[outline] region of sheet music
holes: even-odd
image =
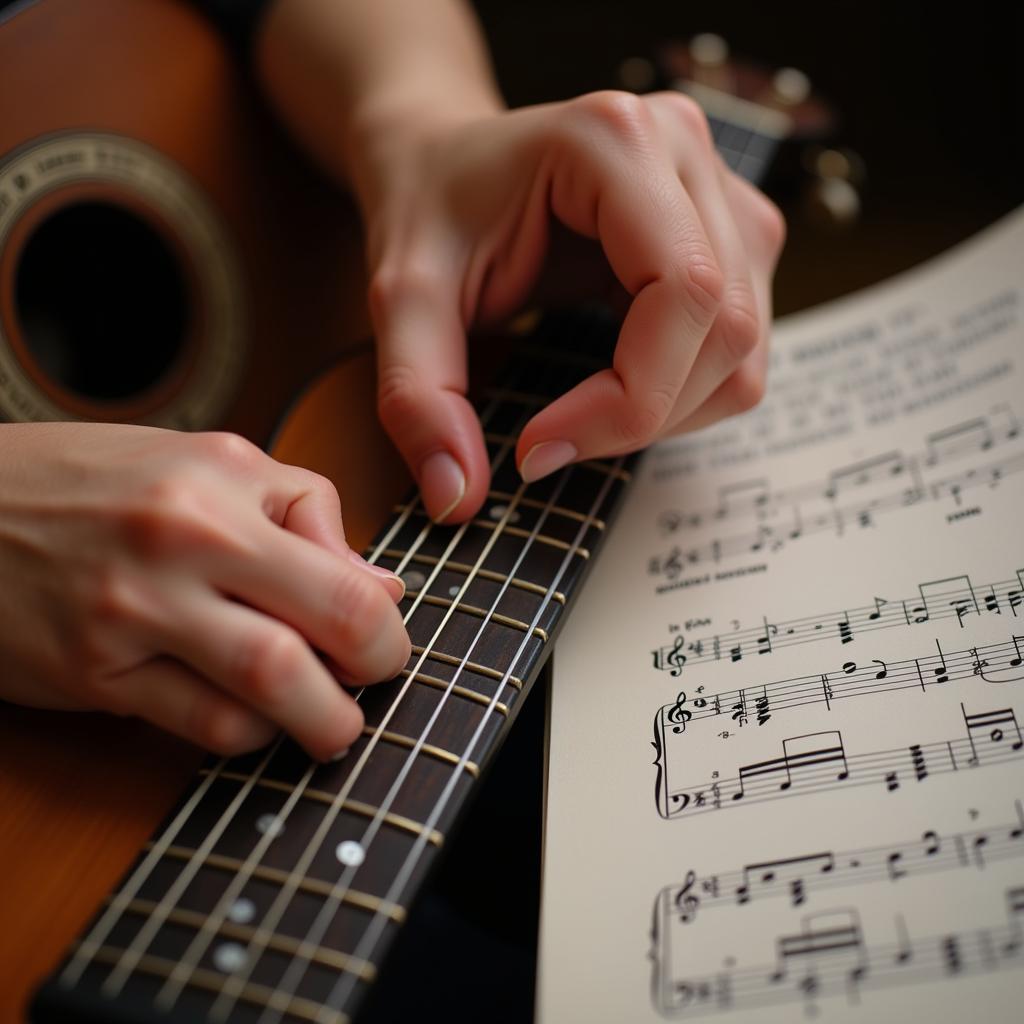
[[[1024,217],[1022,210],[953,252],[889,283],[777,324],[767,400],[747,415],[651,449],[556,652],[550,734],[538,1018],[544,1024],[698,1020],[757,1021],[1019,1021],[1024,1010],[1024,432]]]

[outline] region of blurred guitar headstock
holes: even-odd
[[[775,69],[733,56],[725,39],[713,33],[702,33],[685,42],[666,42],[652,58],[634,57],[624,60],[616,71],[619,87],[638,93],[671,88],[685,93],[698,102],[708,116],[716,142],[731,167],[773,194],[783,205],[795,205],[812,223],[831,228],[851,227],[859,218],[865,170],[861,157],[837,141],[839,115],[825,99],[815,94],[809,76],[792,66]]]

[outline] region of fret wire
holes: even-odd
[[[414,749],[418,753],[423,754],[465,770],[474,778],[479,778],[479,766],[473,762],[461,759],[459,755],[434,745],[420,742],[413,738],[388,730],[380,731],[378,727],[367,725],[363,727],[363,735],[373,736],[377,735],[386,742],[408,749]]]
[[[444,615],[432,638],[393,702],[391,707],[378,727],[382,729],[390,719],[409,686],[413,677],[420,669],[428,651],[432,648],[453,613],[453,609],[449,609]],[[480,568],[500,535],[500,530],[496,530],[488,539],[474,565],[474,573],[469,574],[455,596],[456,601],[460,601],[473,579],[476,569]],[[414,762],[416,751],[410,753],[401,772],[389,791],[389,800],[393,800],[404,779]],[[446,691],[442,696],[419,740],[421,746],[446,701],[450,691]],[[376,740],[372,738],[346,783],[351,785],[361,770]],[[452,680],[452,685],[454,685],[477,641],[488,624],[485,620],[481,625],[473,644],[463,657]],[[510,502],[501,519],[501,526],[506,525],[515,507],[516,502],[527,486],[524,482],[517,490],[514,500]],[[379,819],[374,819],[361,844],[365,851],[380,826]],[[442,557],[447,558],[453,548],[462,537],[468,524],[463,524],[456,533],[451,544]],[[342,873],[338,884],[345,887],[350,881],[356,869],[348,866]],[[570,473],[563,471],[552,498],[553,504]],[[218,1019],[218,1010],[226,996],[226,991],[212,1008],[211,1016]],[[433,571],[422,589],[427,590],[440,570],[440,564]],[[295,960],[286,971],[282,984],[286,983],[299,961]],[[323,911],[321,911],[307,935],[314,934],[318,928]],[[525,544],[513,569],[512,576],[525,556],[526,547]],[[495,457],[495,463],[500,463],[508,449],[504,447]],[[509,586],[507,582],[502,584],[495,604],[503,595]],[[219,1019],[225,1019],[230,1002],[220,1010]],[[539,531],[539,526],[543,521],[543,513],[534,528]],[[299,984],[306,968],[300,966]],[[491,702],[496,704],[497,692]],[[329,924],[330,918],[324,923],[324,929]],[[529,639],[528,635],[523,642],[524,646]],[[490,711],[485,711],[485,721]],[[414,846],[419,846],[419,838]],[[331,904],[327,902],[325,909]],[[453,773],[453,778],[458,777]],[[374,921],[379,919],[374,917]]]
[[[480,568],[477,572],[478,577],[494,582],[502,583],[509,578],[513,587],[543,596],[546,592],[545,588],[532,582],[508,576],[494,571]],[[443,569],[465,574],[471,571],[472,567],[466,563],[457,562],[449,560],[444,563]],[[418,553],[411,556],[411,561],[432,565],[436,565],[440,559],[434,556]],[[388,548],[379,553],[384,557],[399,559],[407,553],[399,549]],[[565,605],[565,595],[560,592],[555,592],[552,596],[557,603]]]
[[[485,519],[475,518],[468,521],[464,526],[472,525],[493,531],[497,531],[512,537],[527,539],[531,537],[531,531],[519,527],[503,524]],[[535,537],[538,542],[565,552],[570,549],[570,543],[557,538],[542,534]],[[581,546],[573,549],[573,553],[584,559],[590,559],[590,550]],[[425,510],[417,510],[412,514],[426,516]]]
[[[485,706],[489,706],[491,700],[483,695],[468,688],[456,685],[452,689],[452,694]],[[438,677],[421,673],[417,673],[414,681],[433,688],[445,690],[449,685],[446,681]],[[509,709],[507,705],[500,703],[496,705],[496,710],[506,718],[509,714]],[[399,675],[407,676],[411,674],[409,670],[403,669]]]
[[[292,874],[303,874],[322,844],[326,835],[337,815],[340,802],[347,798],[379,740],[377,735],[371,737],[343,785],[334,804],[330,807]],[[212,1019],[225,1020],[228,1010],[236,999],[239,985],[244,984],[250,973],[247,969],[243,975],[237,973],[228,978],[210,1012]],[[401,687],[377,729],[382,730],[391,719],[418,671],[454,610],[449,609],[409,676]],[[265,915],[263,923],[267,930],[273,931],[295,889],[289,882],[282,889]],[[442,570],[444,564],[468,529],[468,522],[457,528],[450,542],[424,585],[425,590]],[[494,455],[491,468],[493,472],[511,449],[504,448]],[[476,564],[478,568],[498,537],[497,531],[488,542]],[[474,577],[471,572],[456,595],[456,600],[460,599]],[[412,603],[405,616],[405,622],[409,620],[419,605],[418,597]],[[399,567],[399,573],[416,549],[412,549]],[[419,544],[434,524],[430,523],[420,535]],[[387,545],[378,545],[372,557],[378,557],[378,552]],[[505,520],[510,515],[511,509],[506,513]],[[361,696],[364,687],[357,696]]]
[[[524,621],[493,612],[490,617],[492,621],[504,626],[523,632],[532,632],[529,624]],[[478,618],[486,618],[489,611],[476,606],[460,603],[456,605],[456,610]],[[424,603],[437,607],[448,608],[454,603],[453,599],[444,598],[433,595],[425,595],[423,599]],[[534,627],[532,631],[534,636],[546,643],[549,638],[546,631],[539,627]],[[413,590],[407,592],[407,596],[417,596],[422,592]]]
[[[501,681],[505,679],[504,674],[496,669],[469,661],[466,661],[464,667],[477,674]],[[462,664],[460,658],[437,651],[430,651],[426,654],[430,659],[458,667]],[[514,689],[521,690],[524,683],[518,677],[512,676],[508,681]],[[413,654],[427,653],[427,649],[413,644],[412,649]]]
[[[163,850],[171,843],[211,785],[218,772],[227,762],[227,758],[222,758],[215,769],[196,789],[157,842],[122,887],[107,910],[79,943],[75,953],[60,976],[60,984],[70,987],[78,981],[92,958],[92,951],[100,948],[119,918],[122,907],[137,894],[162,856]]]
[[[407,916],[405,908],[359,890],[348,889],[342,894],[338,894],[342,902],[359,909],[386,915],[397,923],[403,923]],[[203,866],[234,874],[246,864],[240,859],[220,854],[209,854]],[[337,888],[335,884],[306,876],[297,886],[299,891],[319,896],[329,896],[336,893]],[[284,884],[289,878],[289,871],[260,864],[253,868],[251,877],[279,885]],[[194,848],[168,846],[163,856],[170,859],[188,860],[195,854]]]
[[[550,511],[562,516],[579,521],[585,521],[586,517],[584,513],[559,506],[553,506]],[[519,500],[521,505],[532,508],[541,509],[545,507],[545,503],[538,499],[524,497]],[[497,490],[492,490],[487,493],[489,497],[504,501],[512,499],[511,493]],[[601,519],[596,517],[588,524],[601,531],[606,530],[606,523]]]
[[[396,892],[401,892],[423,852],[424,844],[421,836],[415,842],[388,893],[388,898],[393,898]],[[366,934],[356,950],[356,956],[366,947],[372,950],[379,939],[385,923],[383,918],[375,915],[367,929]],[[435,825],[454,791],[454,782],[458,776],[454,773],[444,788],[427,823],[430,828]],[[335,985],[329,997],[331,1003],[343,1004],[352,991],[352,985],[343,976]],[[485,728],[490,714],[489,709],[478,724],[462,757],[468,761]],[[607,496],[615,477],[609,473],[593,504],[590,512],[596,513]],[[555,588],[572,563],[570,551],[565,557],[552,585],[551,590]],[[559,484],[552,493],[552,503],[556,500],[562,488],[573,472],[572,466],[562,472]],[[509,673],[523,655],[530,639],[525,636],[509,667]],[[587,528],[586,524],[581,524],[577,534],[577,542],[583,539]],[[547,604],[546,600],[536,613],[534,622],[538,622]],[[499,686],[491,702],[496,703],[501,691]],[[526,550],[525,545],[518,559],[525,558]],[[518,568],[518,561],[512,568],[513,574]],[[536,524],[535,529],[539,529],[543,518]]]
[[[276,1009],[291,1016],[318,1024],[350,1024],[350,1017],[343,1012],[298,996],[287,997],[280,995],[279,990],[248,981],[238,997],[244,1001],[260,1007]],[[173,961],[151,954],[144,954],[133,970],[163,978],[169,978],[177,965]],[[205,968],[196,968],[190,977],[188,985],[214,993],[220,990],[222,979],[218,973]],[[113,965],[117,963],[122,951],[101,945],[90,957],[93,962]],[[325,1018],[324,1010],[330,1015]]]
[[[398,829],[417,835],[423,831],[422,824],[402,815],[389,813],[386,820],[388,824]],[[342,809],[359,816],[372,818],[378,809],[372,805],[350,799],[345,801]],[[290,793],[294,790],[295,784],[279,780],[262,777],[256,781],[259,787]],[[306,786],[303,792],[303,798],[322,803],[332,803],[335,793]],[[221,772],[220,778],[232,781],[245,781],[247,777],[243,772]],[[435,830],[429,837],[429,841],[438,848],[443,844],[444,836]]]
[[[347,954],[327,947],[318,947],[309,958],[315,963],[341,971],[357,974],[361,980],[371,983],[376,979],[376,969],[373,964],[357,961]],[[207,917],[201,912],[178,908],[173,908],[166,918],[172,923],[195,929],[201,928]],[[260,929],[227,920],[220,926],[219,933],[230,938],[248,942]],[[272,934],[266,938],[267,948],[294,955],[301,947],[300,941],[281,934]],[[147,917],[158,905],[155,901],[135,899],[126,906],[125,912]]]
[[[228,908],[251,875],[253,866],[259,861],[273,836],[269,833],[263,835],[243,866],[243,870],[233,879],[209,918],[209,926],[197,935],[156,997],[156,1003],[167,1009],[171,1008],[191,972],[197,969],[198,963],[212,939],[213,932],[225,919]],[[317,850],[322,844],[324,836],[336,818],[376,741],[372,739],[339,793],[328,809],[314,839]],[[283,823],[308,785],[317,765],[313,762],[278,815]],[[217,1007],[226,996],[228,987],[237,989],[237,975],[228,975],[211,1012],[215,1014]],[[281,898],[280,892],[261,924],[271,934],[279,921],[280,915],[267,927],[266,920],[275,910]],[[376,557],[377,552],[393,538],[399,527],[395,524],[369,558]],[[292,876],[298,871],[304,874],[312,858],[306,858],[307,848],[300,860],[301,867],[293,869]],[[429,521],[420,534],[415,545],[422,544],[435,524]],[[482,417],[485,423],[492,416],[496,405],[492,401]],[[409,620],[418,605],[415,600],[405,616],[405,621]],[[464,532],[465,527],[459,529],[450,547],[454,547]],[[495,464],[500,463],[506,452],[495,455]],[[289,882],[281,890],[294,892],[294,888]],[[366,688],[362,688],[355,696],[357,701]],[[393,713],[393,709],[386,717],[385,722]],[[438,566],[433,575],[441,570]]]
[[[253,777],[242,786],[206,837],[193,858],[179,874],[160,902],[160,908],[145,924],[124,954],[122,959],[105,980],[101,988],[104,994],[112,998],[118,994],[140,958],[144,955],[161,924],[166,911],[179,902],[180,897],[199,869],[201,862],[212,849],[255,784],[255,774],[261,774],[277,749],[276,743],[264,757]]]

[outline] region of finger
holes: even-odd
[[[588,130],[581,144],[568,146],[552,168],[552,211],[573,230],[599,238],[612,269],[634,299],[622,325],[611,369],[594,374],[540,412],[524,429],[517,448],[517,460],[524,479],[536,479],[576,458],[586,458],[649,444],[663,427],[717,313],[724,283],[712,249],[693,204],[678,180],[675,167],[649,143],[654,131],[649,112],[640,99],[622,94],[594,94],[583,111]]]
[[[345,540],[340,499],[335,486],[325,477],[299,467],[276,464],[281,469],[282,483],[287,483],[287,488],[269,511],[271,520],[286,529],[336,554],[348,557],[349,548]]]
[[[682,184],[694,203],[710,241],[723,276],[724,285],[721,303],[713,324],[683,385],[668,420],[668,427],[684,419],[706,400],[740,364],[760,341],[766,330],[755,295],[755,278],[759,281],[770,274],[772,268],[753,258],[737,220],[744,204],[730,202],[731,190],[727,190],[727,178],[733,177],[712,149],[705,116],[693,101],[678,93],[659,93],[647,98],[659,127],[660,136],[674,160]],[[692,150],[694,136],[704,136],[703,144],[695,160]]]
[[[340,500],[337,490],[328,478],[303,468],[280,463],[258,452],[259,481],[264,510],[271,521],[291,532],[335,554],[348,559],[360,569],[383,581],[394,601],[400,601],[405,592],[405,585],[395,574],[383,568],[369,563],[349,547],[345,539]]]
[[[278,732],[277,727],[261,715],[220,691],[208,681],[184,665],[169,658],[156,658],[109,679],[105,686],[112,691],[117,690],[116,706],[122,713],[135,715],[171,733],[216,753],[231,756],[260,748],[268,744]]]
[[[748,411],[759,403],[765,391],[769,360],[770,328],[772,317],[771,273],[779,256],[784,239],[784,223],[776,208],[751,186],[732,175],[724,184],[733,194],[737,208],[747,207],[741,215],[745,243],[755,259],[768,268],[766,272],[754,275],[754,291],[759,322],[763,325],[760,339],[753,352],[695,409],[680,417],[676,417],[664,433],[673,435],[699,429],[726,417]]]
[[[247,533],[252,539],[253,556],[228,552],[212,552],[205,577],[216,588],[291,626],[315,647],[332,657],[355,683],[368,683],[393,678],[407,662],[411,648],[401,615],[395,605],[395,588],[404,593],[403,585],[393,574],[390,589],[384,580],[348,557],[337,556],[266,521],[254,523]]]
[[[752,409],[760,402],[764,394],[769,360],[768,336],[747,358],[694,412],[672,426],[666,435],[675,435],[700,429],[723,419]]]
[[[362,712],[350,695],[341,687],[296,630],[256,610],[227,600],[209,591],[196,591],[177,603],[174,631],[162,640],[165,648],[214,683],[222,692],[292,735],[313,757],[326,761],[349,747],[359,735],[363,724]]]
[[[404,255],[385,260],[372,278],[369,295],[371,312],[377,339],[378,367],[378,410],[382,423],[417,480],[427,513],[436,521],[461,521],[479,509],[486,495],[490,475],[482,431],[475,412],[465,396],[467,386],[466,343],[456,284],[462,278],[458,267],[443,268],[439,256]]]

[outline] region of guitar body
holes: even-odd
[[[0,129],[0,419],[87,419],[151,423],[185,429],[229,428],[263,444],[294,394],[339,353],[368,337],[358,213],[345,197],[301,159],[265,109],[222,40],[202,16],[182,0],[39,0],[0,17],[0,79],[5,97]]]

